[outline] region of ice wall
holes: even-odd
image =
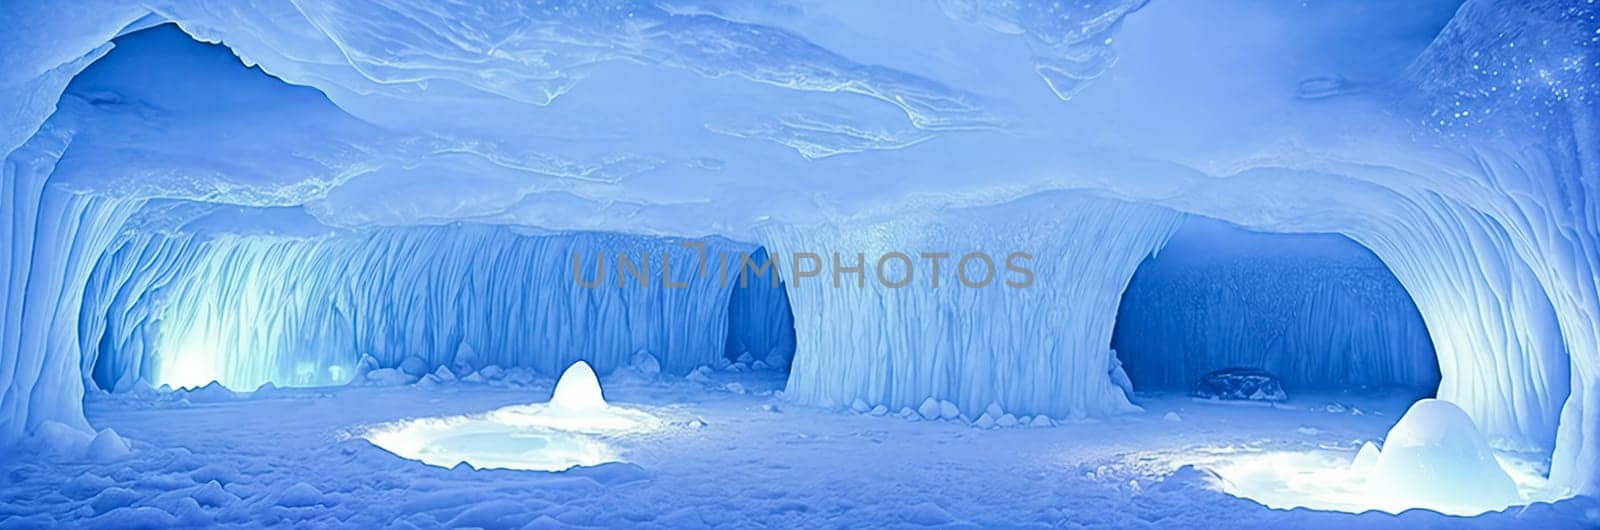
[[[1182,217],[1170,210],[1072,194],[1049,193],[1002,205],[911,216],[872,225],[773,229],[764,239],[788,278],[811,265],[794,261],[796,252],[821,255],[823,273],[819,277],[792,279],[788,287],[795,318],[797,348],[786,393],[796,400],[823,406],[848,405],[858,398],[871,405],[915,408],[927,398],[952,401],[971,418],[993,403],[1014,414],[1044,414],[1060,418],[1083,418],[1136,410],[1108,375],[1108,350],[1118,299],[1135,267],[1164,241]],[[989,254],[998,271],[990,284],[976,288],[963,284],[956,269],[962,257],[971,251]],[[1031,259],[1015,262],[1033,272],[1032,282],[1020,288],[1006,284],[1029,279],[1006,269],[1006,257],[1015,251],[1031,254]],[[910,283],[897,289],[890,286],[907,278],[902,261],[887,261],[880,281],[877,261],[893,251],[913,257]],[[977,285],[983,278],[982,262],[974,258],[967,279]],[[921,257],[922,253],[948,253],[935,277],[931,261]],[[860,264],[862,273],[841,272]]]
[[[1420,199],[1418,207],[1430,217],[1417,223],[1440,230],[1431,237],[1438,246],[1426,262],[1434,269],[1483,266],[1476,289],[1480,320],[1449,330],[1458,336],[1484,331],[1510,350],[1474,351],[1471,363],[1491,363],[1512,382],[1455,390],[1458,395],[1484,393],[1484,386],[1545,398],[1507,403],[1497,409],[1511,422],[1540,422],[1547,429],[1552,416],[1544,408],[1550,400],[1561,402],[1550,476],[1554,485],[1590,495],[1600,494],[1600,297],[1600,183],[1600,136],[1595,133],[1600,114],[1600,75],[1600,6],[1562,2],[1534,3],[1471,2],[1464,6],[1413,67],[1408,80],[1418,87],[1416,105],[1429,110],[1428,123],[1452,140],[1474,146],[1454,170],[1471,177],[1466,187],[1439,187],[1449,199],[1447,208]],[[1561,399],[1562,380],[1567,380],[1571,395]],[[1448,313],[1424,309],[1424,318]],[[1404,246],[1404,236],[1390,240]],[[1570,376],[1560,375],[1564,363]],[[1417,237],[1414,227],[1404,234]]]
[[[81,405],[83,386],[77,367],[79,355],[76,332],[81,296],[93,260],[109,243],[117,227],[137,208],[137,204],[72,193],[48,185],[48,176],[70,142],[70,134],[48,126],[6,158],[0,188],[0,203],[5,213],[0,216],[0,260],[7,267],[0,277],[0,353],[0,433],[0,446],[4,446],[47,420],[85,428]]]
[[[197,386],[216,380],[234,389],[252,389],[268,381],[281,385],[343,384],[354,372],[358,356],[368,353],[389,368],[414,355],[433,366],[450,365],[463,345],[475,351],[480,364],[527,367],[552,376],[576,360],[586,360],[603,374],[628,364],[635,352],[651,352],[668,372],[683,372],[721,357],[727,337],[731,282],[720,281],[714,268],[702,277],[699,250],[678,245],[682,240],[601,234],[521,235],[507,228],[463,225],[379,230],[368,233],[309,238],[227,234],[193,242],[141,236],[123,239],[96,267],[96,287],[85,302],[105,324],[84,334],[97,384],[123,390],[137,377],[158,385]],[[751,252],[750,246],[713,239],[708,252]],[[619,255],[633,268],[619,273]],[[575,265],[582,274],[582,284],[574,277]],[[596,277],[601,258],[606,268]]]
[[[1526,265],[1514,252],[1502,227],[1476,211],[1443,203],[1420,203],[1411,215],[1438,215],[1453,222],[1436,223],[1432,232],[1420,233],[1415,229],[1422,220],[1401,221],[1362,237],[1386,260],[1412,293],[1427,322],[1442,374],[1437,397],[1461,405],[1480,427],[1498,445],[1527,449],[1552,447],[1559,411],[1569,392],[1569,360],[1553,306]]]

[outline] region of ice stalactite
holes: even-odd
[[[848,228],[774,228],[764,238],[789,282],[797,342],[787,393],[798,401],[826,406],[847,405],[857,399],[894,408],[915,407],[928,398],[951,401],[972,418],[993,403],[1010,412],[1079,419],[1136,410],[1108,375],[1108,348],[1121,293],[1141,260],[1159,247],[1183,217],[1171,210],[1065,193],[1049,193],[995,206],[957,209]],[[997,273],[983,288],[965,285],[957,270],[966,254],[976,251],[990,255]],[[1016,251],[1032,257],[1015,263],[1032,271],[1032,282],[1020,288],[1006,284],[1030,279],[1007,268],[1007,258]],[[986,278],[982,259],[968,260],[966,280],[976,285]],[[922,253],[946,253],[938,272]],[[908,274],[903,260],[881,258],[895,252],[907,254],[913,269]],[[816,268],[798,253],[819,254]],[[821,275],[807,278],[796,274],[817,271]],[[908,279],[901,289],[890,286]]]
[[[74,193],[50,185],[48,177],[70,141],[70,133],[48,127],[7,157],[0,189],[0,236],[0,263],[6,264],[6,273],[0,276],[0,353],[0,445],[15,440],[45,422],[56,422],[87,430],[82,410],[83,381],[78,370],[79,354],[77,330],[83,290],[94,261],[140,203]]]
[[[725,354],[732,361],[747,353],[753,358],[778,367],[786,367],[794,352],[795,345],[794,322],[785,286],[777,274],[757,275],[755,270],[740,268],[736,277],[740,283],[734,284],[729,304],[729,331]],[[770,258],[764,248],[759,248],[750,254],[751,262],[757,264],[767,263]]]
[[[1206,372],[1234,366],[1264,369],[1278,376],[1291,390],[1403,385],[1431,393],[1439,381],[1437,362],[1421,316],[1402,285],[1375,255],[1352,240],[1333,234],[1265,234],[1246,231],[1224,223],[1194,218],[1184,225],[1160,254],[1140,267],[1122,300],[1113,344],[1136,385],[1152,388],[1189,388]]]
[[[130,238],[102,261],[97,277],[125,287],[99,290],[93,306],[104,311],[105,335],[83,339],[97,347],[96,380],[121,388],[135,375],[160,385],[195,386],[215,380],[233,388],[251,389],[269,381],[279,385],[341,384],[349,380],[360,355],[371,354],[384,366],[396,366],[411,355],[432,366],[450,365],[463,345],[475,351],[480,364],[530,368],[552,376],[575,360],[587,360],[603,373],[628,364],[635,352],[650,352],[669,371],[683,372],[721,357],[726,339],[730,288],[710,271],[701,278],[699,250],[679,245],[680,240],[604,234],[521,235],[507,228],[462,225],[375,230],[369,233],[312,238],[247,235],[217,235],[192,250],[157,238]],[[707,252],[749,252],[749,246],[716,240]],[[167,264],[165,254],[181,253],[177,265]]]

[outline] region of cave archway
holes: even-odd
[[[1136,390],[1189,390],[1206,372],[1233,367],[1263,369],[1279,377],[1288,393],[1391,390],[1414,397],[1433,396],[1440,383],[1439,365],[1426,325],[1410,295],[1384,263],[1366,247],[1338,234],[1279,234],[1255,232],[1221,221],[1193,216],[1178,229],[1163,250],[1140,264],[1119,306],[1112,342]]]
[[[757,247],[748,257],[750,266],[741,260],[737,264],[737,275],[730,275],[731,289],[728,305],[728,335],[724,351],[725,358],[732,362],[752,365],[758,361],[775,369],[786,370],[795,352],[794,318],[785,285],[775,264],[769,264],[770,256],[765,247]]]

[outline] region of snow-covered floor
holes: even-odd
[[[609,401],[655,414],[665,425],[649,433],[609,438],[627,462],[558,472],[446,469],[400,458],[360,438],[363,428],[403,418],[468,414],[548,399],[553,380],[537,380],[525,385],[454,382],[436,386],[361,387],[275,390],[244,398],[203,392],[179,399],[91,394],[87,403],[91,424],[113,428],[133,443],[133,456],[105,465],[8,456],[0,466],[0,527],[73,526],[135,527],[296,525],[310,527],[737,527],[971,527],[1353,528],[1480,527],[1577,528],[1600,526],[1600,502],[1576,499],[1463,519],[1414,510],[1398,516],[1274,509],[1216,491],[1210,475],[1181,465],[1214,466],[1234,455],[1284,451],[1356,451],[1361,442],[1381,437],[1411,402],[1401,397],[1297,396],[1288,408],[1222,406],[1168,394],[1139,394],[1145,413],[1056,427],[981,430],[959,422],[917,421],[789,405],[772,391],[783,388],[783,375],[772,372],[714,374],[712,383],[605,379]],[[743,394],[727,390],[729,381],[742,385]]]

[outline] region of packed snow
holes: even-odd
[[[7,460],[0,465],[5,526],[67,525],[86,527],[303,525],[342,527],[803,527],[834,526],[1125,527],[1151,524],[1169,527],[1210,527],[1222,519],[1237,527],[1352,527],[1401,528],[1421,526],[1578,528],[1600,523],[1600,506],[1585,498],[1519,507],[1466,520],[1417,509],[1399,514],[1275,509],[1227,494],[1228,460],[1274,453],[1323,452],[1347,465],[1364,442],[1379,441],[1410,404],[1408,398],[1364,394],[1301,396],[1284,408],[1238,408],[1197,403],[1180,394],[1139,394],[1145,412],[1103,420],[1029,419],[1046,428],[984,428],[971,421],[808,407],[785,400],[781,372],[714,372],[711,385],[679,379],[649,382],[626,370],[600,378],[608,406],[647,410],[660,421],[655,429],[606,440],[618,461],[553,473],[425,464],[386,451],[358,435],[367,429],[413,418],[468,417],[547,398],[557,384],[552,378],[394,387],[360,386],[290,389],[197,404],[178,398],[193,391],[171,391],[164,400],[94,392],[87,401],[90,421],[128,436],[133,451],[117,461],[93,462],[70,458]],[[738,382],[751,390],[744,395],[722,391],[721,385]],[[1310,424],[1315,435],[1296,430]]]

